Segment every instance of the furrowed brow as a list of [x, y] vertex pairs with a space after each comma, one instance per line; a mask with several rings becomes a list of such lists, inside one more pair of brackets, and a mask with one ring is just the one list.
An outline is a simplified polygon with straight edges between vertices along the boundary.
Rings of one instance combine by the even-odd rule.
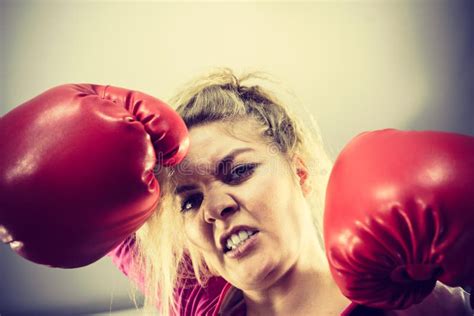
[[[216, 170], [216, 174], [226, 174], [224, 173], [229, 170], [225, 169], [232, 164], [235, 159], [235, 157], [239, 155], [240, 154], [247, 152], [256, 151], [252, 148], [248, 147], [243, 147], [245, 148], [238, 148], [233, 150], [222, 158], [223, 159], [220, 159], [215, 168]], [[197, 190], [198, 186], [191, 184], [186, 184], [184, 185], [178, 186], [174, 192], [177, 195], [187, 191]]]
[[225, 174], [227, 170], [226, 169], [228, 166], [232, 164], [235, 159], [235, 157], [242, 153], [249, 152], [255, 150], [252, 148], [246, 147], [244, 148], [239, 148], [232, 151], [222, 158], [217, 165], [216, 169], [216, 173], [219, 174]]
[[175, 191], [175, 194], [180, 194], [187, 191], [191, 191], [197, 189], [197, 186], [193, 185], [184, 185], [177, 187]]

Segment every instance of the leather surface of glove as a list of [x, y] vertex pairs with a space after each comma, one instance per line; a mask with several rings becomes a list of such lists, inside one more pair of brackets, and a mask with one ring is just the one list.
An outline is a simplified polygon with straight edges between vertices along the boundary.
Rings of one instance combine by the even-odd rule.
[[402, 131], [387, 129], [378, 131], [362, 133], [353, 139], [341, 152], [332, 170], [327, 190], [324, 220], [324, 234], [326, 251], [333, 277], [344, 295], [356, 303], [384, 309], [403, 309], [420, 302], [432, 291], [437, 279], [450, 287], [474, 285], [474, 137], [446, 132], [424, 131]]
[[146, 94], [117, 87], [88, 84], [68, 84], [53, 88], [15, 108], [0, 119], [0, 239], [22, 256], [33, 262], [54, 267], [71, 268], [87, 265], [101, 258], [142, 225], [153, 212], [159, 200], [160, 187], [153, 173], [155, 165], [172, 165], [180, 162], [185, 156], [188, 146], [188, 134], [184, 123], [176, 112], [163, 102]]

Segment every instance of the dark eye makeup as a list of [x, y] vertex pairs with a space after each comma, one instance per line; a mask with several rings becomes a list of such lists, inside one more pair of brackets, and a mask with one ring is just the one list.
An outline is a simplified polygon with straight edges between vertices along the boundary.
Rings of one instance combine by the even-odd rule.
[[226, 173], [222, 175], [223, 181], [230, 184], [238, 184], [242, 182], [250, 176], [252, 175], [257, 165], [256, 163], [250, 163], [248, 164], [244, 164], [238, 165], [231, 169], [229, 173]]
[[190, 210], [199, 208], [203, 200], [203, 194], [201, 193], [193, 193], [188, 196], [184, 198], [183, 197], [183, 201], [181, 205], [181, 212], [186, 212]]
[[[236, 166], [230, 170], [230, 172], [219, 175], [220, 179], [225, 183], [232, 185], [238, 185], [242, 183], [252, 175], [259, 164], [255, 163], [250, 163], [246, 164], [241, 164]], [[194, 209], [198, 209], [202, 203], [204, 197], [201, 192], [195, 192], [183, 197], [181, 205], [181, 212], [186, 212]]]

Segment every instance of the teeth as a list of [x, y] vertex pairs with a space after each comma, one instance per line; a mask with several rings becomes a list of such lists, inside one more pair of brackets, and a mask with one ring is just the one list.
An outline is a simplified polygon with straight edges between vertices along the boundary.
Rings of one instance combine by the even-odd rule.
[[239, 244], [246, 240], [255, 233], [249, 230], [243, 230], [238, 232], [238, 234], [232, 234], [227, 240], [226, 244], [227, 250], [232, 250], [236, 249]]
[[232, 243], [233, 242], [235, 244], [237, 244], [241, 241], [238, 235], [234, 234], [231, 236]]
[[238, 235], [241, 241], [242, 239], [242, 241], [248, 238], [248, 233], [245, 231], [240, 231]]
[[230, 240], [232, 239], [228, 239], [227, 242], [226, 247], [227, 245], [227, 249], [232, 249], [232, 248], [234, 245], [232, 241]]

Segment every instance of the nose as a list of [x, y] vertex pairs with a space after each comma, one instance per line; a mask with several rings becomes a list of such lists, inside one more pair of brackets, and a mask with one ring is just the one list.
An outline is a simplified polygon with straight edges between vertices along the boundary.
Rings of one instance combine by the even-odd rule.
[[212, 224], [217, 220], [223, 220], [238, 210], [238, 204], [234, 198], [228, 193], [216, 190], [208, 195], [204, 207], [204, 218], [205, 222]]

